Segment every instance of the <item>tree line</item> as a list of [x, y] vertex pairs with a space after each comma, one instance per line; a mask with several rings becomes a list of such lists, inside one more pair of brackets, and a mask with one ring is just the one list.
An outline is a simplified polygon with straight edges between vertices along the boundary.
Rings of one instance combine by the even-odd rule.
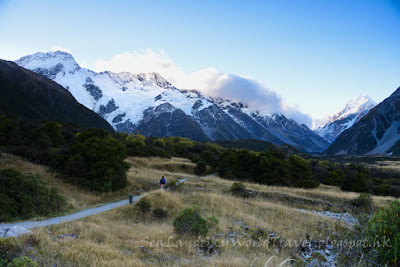
[[199, 176], [208, 171], [217, 172], [220, 177], [234, 180], [255, 182], [261, 184], [308, 188], [318, 187], [320, 183], [330, 185], [339, 186], [345, 191], [368, 192], [377, 195], [385, 195], [400, 196], [400, 173], [396, 171], [383, 170], [375, 168], [369, 168], [355, 164], [335, 163], [318, 158], [305, 158], [290, 152], [271, 147], [267, 151], [257, 152], [246, 149], [229, 149], [210, 142], [198, 142], [182, 137], [146, 137], [138, 133], [113, 133], [99, 129], [83, 129], [73, 124], [63, 124], [55, 122], [45, 122], [0, 115], [0, 150], [21, 156], [33, 162], [50, 166], [59, 172], [59, 176], [68, 181], [95, 191], [106, 192], [118, 190], [125, 187], [127, 182], [126, 173], [129, 167], [123, 160], [128, 156], [151, 157], [185, 157], [197, 164], [195, 171]]

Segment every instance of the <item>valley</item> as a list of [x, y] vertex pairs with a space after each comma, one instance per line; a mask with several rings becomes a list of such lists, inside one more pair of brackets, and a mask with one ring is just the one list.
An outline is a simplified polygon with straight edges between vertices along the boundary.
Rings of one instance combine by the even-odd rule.
[[[136, 192], [151, 203], [151, 209], [161, 208], [167, 211], [167, 217], [160, 219], [153, 217], [152, 213], [141, 213], [137, 206], [133, 204], [81, 219], [47, 227], [31, 229], [38, 242], [29, 252], [41, 265], [74, 266], [147, 266], [148, 264], [178, 266], [249, 266], [263, 266], [269, 259], [271, 264], [276, 265], [290, 259], [287, 264], [299, 261], [321, 264], [325, 262], [331, 263], [338, 259], [329, 256], [338, 254], [339, 250], [331, 247], [329, 255], [319, 252], [311, 252], [309, 257], [304, 258], [299, 243], [315, 240], [334, 240], [342, 227], [350, 227], [346, 222], [313, 213], [303, 213], [302, 209], [338, 213], [348, 213], [357, 218], [358, 210], [352, 204], [358, 193], [344, 192], [335, 187], [322, 185], [315, 189], [300, 189], [244, 183], [245, 188], [255, 195], [244, 198], [231, 192], [232, 181], [214, 177], [188, 180], [177, 187], [164, 190], [157, 189], [160, 175], [165, 175], [169, 182], [185, 177], [195, 177], [193, 173], [194, 165], [185, 159], [175, 158], [170, 159], [150, 158], [127, 158], [130, 168], [128, 172], [128, 187], [121, 192], [97, 194], [83, 193], [77, 188], [61, 183], [54, 178], [47, 168], [27, 162], [14, 156], [2, 155], [0, 168], [21, 166], [24, 171], [39, 172], [51, 184], [66, 194], [67, 202], [77, 208], [85, 208], [127, 196], [128, 193]], [[172, 225], [175, 216], [183, 209], [194, 205], [199, 207], [199, 211], [204, 217], [215, 216], [218, 220], [218, 226], [210, 231], [208, 237], [213, 236], [218, 248], [216, 253], [203, 251], [197, 237], [176, 234]], [[382, 207], [395, 198], [373, 196], [374, 208]], [[252, 240], [259, 238], [276, 238], [275, 243], [269, 241], [268, 245], [251, 245]], [[20, 236], [22, 243], [26, 237]]]

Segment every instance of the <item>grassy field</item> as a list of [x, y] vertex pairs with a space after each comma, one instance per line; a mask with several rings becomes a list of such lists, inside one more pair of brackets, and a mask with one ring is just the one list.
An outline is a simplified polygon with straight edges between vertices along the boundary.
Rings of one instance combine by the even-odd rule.
[[[176, 158], [167, 159], [157, 158], [128, 158], [126, 161], [132, 166], [127, 174], [128, 184], [124, 189], [117, 192], [105, 193], [91, 192], [70, 184], [58, 178], [56, 173], [52, 171], [49, 167], [32, 163], [19, 157], [9, 154], [2, 153], [0, 159], [0, 170], [11, 168], [18, 170], [24, 173], [30, 173], [37, 174], [52, 187], [57, 188], [58, 192], [65, 197], [69, 206], [68, 213], [73, 212], [111, 202], [127, 198], [129, 194], [139, 195], [143, 191], [153, 190], [158, 188], [158, 183], [162, 175], [166, 175], [167, 179], [173, 178], [177, 179], [182, 178], [194, 177], [193, 170], [195, 165], [186, 159]], [[44, 219], [42, 218], [32, 218], [35, 219]]]
[[[332, 237], [332, 233], [344, 225], [334, 219], [313, 214], [301, 212], [297, 209], [358, 213], [351, 208], [351, 203], [359, 194], [344, 192], [336, 187], [322, 185], [316, 189], [309, 190], [244, 183], [247, 189], [252, 191], [255, 197], [243, 198], [232, 195], [229, 190], [233, 182], [215, 177], [188, 180], [177, 190], [162, 190], [156, 188], [161, 175], [165, 175], [168, 180], [193, 177], [194, 164], [187, 160], [176, 158], [169, 159], [151, 158], [128, 158], [127, 162], [131, 165], [128, 175], [129, 186], [121, 192], [110, 194], [95, 194], [80, 190], [70, 185], [61, 182], [45, 167], [32, 164], [13, 156], [2, 155], [0, 168], [15, 167], [23, 171], [38, 173], [51, 185], [57, 187], [75, 208], [82, 208], [122, 197], [141, 189], [147, 191], [144, 195], [150, 202], [153, 208], [162, 208], [168, 211], [168, 217], [162, 220], [154, 218], [151, 213], [142, 214], [135, 205], [130, 205], [75, 221], [33, 230], [38, 243], [34, 251], [37, 261], [43, 266], [89, 266], [146, 266], [150, 265], [179, 266], [264, 266], [269, 259], [269, 266], [276, 266], [288, 259], [299, 260], [297, 242], [301, 242], [308, 236], [312, 239], [327, 239]], [[194, 205], [198, 206], [203, 217], [214, 216], [219, 219], [218, 227], [210, 233], [220, 241], [220, 253], [210, 256], [199, 251], [198, 239], [190, 236], [180, 236], [174, 233], [173, 220], [180, 210]], [[249, 242], [259, 228], [278, 237], [286, 245], [269, 244], [255, 247]], [[394, 198], [388, 197], [374, 197], [374, 206], [382, 206]], [[72, 234], [77, 235], [72, 237], [59, 237]]]

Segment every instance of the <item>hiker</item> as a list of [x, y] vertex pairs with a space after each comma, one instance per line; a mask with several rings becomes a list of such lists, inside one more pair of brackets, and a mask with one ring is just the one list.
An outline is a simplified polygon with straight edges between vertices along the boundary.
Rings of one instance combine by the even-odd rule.
[[164, 188], [167, 182], [165, 177], [163, 175], [160, 181], [160, 188]]

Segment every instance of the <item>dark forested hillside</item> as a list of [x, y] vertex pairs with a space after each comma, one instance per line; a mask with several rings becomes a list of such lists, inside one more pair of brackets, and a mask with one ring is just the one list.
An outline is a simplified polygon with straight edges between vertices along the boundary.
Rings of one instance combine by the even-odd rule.
[[65, 123], [75, 123], [80, 126], [86, 128], [92, 127], [105, 129], [109, 131], [113, 132], [112, 127], [102, 118], [97, 114], [77, 102], [73, 96], [68, 91], [58, 84], [53, 81], [31, 71], [25, 69], [12, 62], [0, 60], [0, 113], [20, 116], [24, 118], [31, 119], [49, 121], [55, 121]]

